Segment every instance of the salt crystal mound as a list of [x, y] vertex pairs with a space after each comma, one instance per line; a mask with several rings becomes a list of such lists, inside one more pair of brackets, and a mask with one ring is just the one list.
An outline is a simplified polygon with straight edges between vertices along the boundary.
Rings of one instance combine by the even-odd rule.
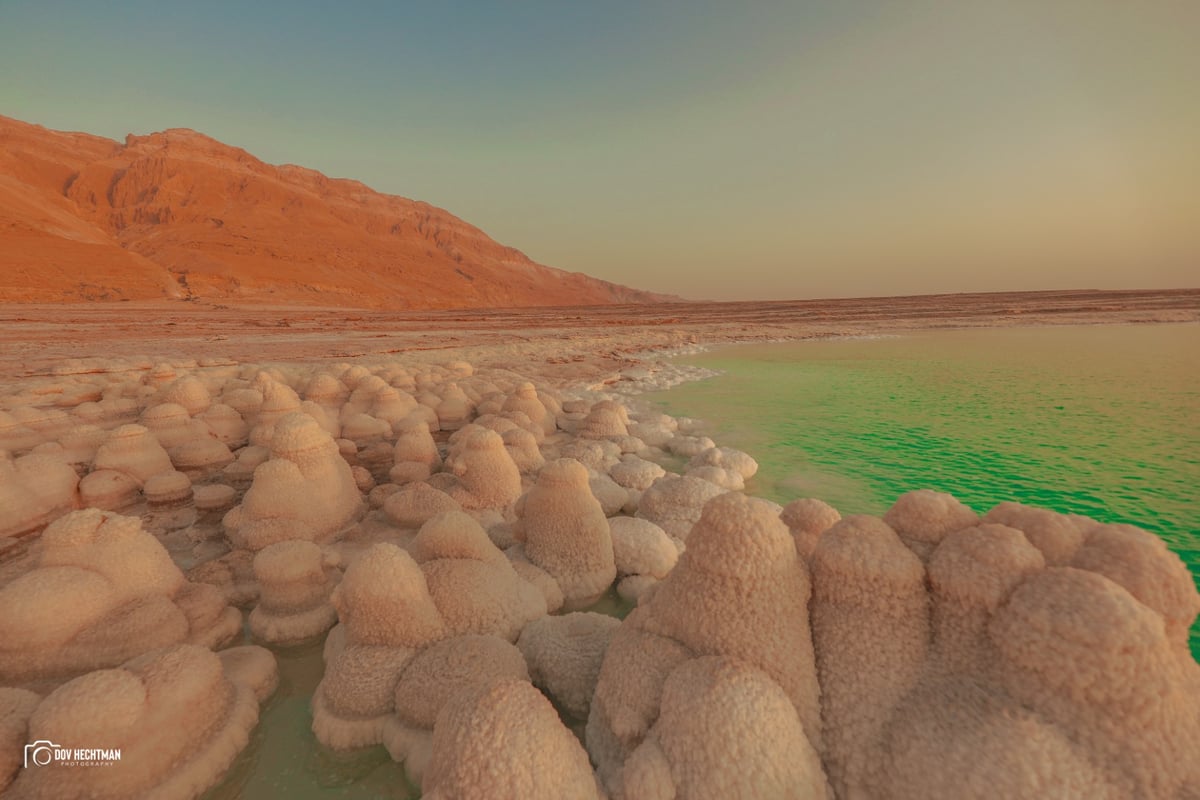
[[335, 584], [333, 570], [326, 568], [323, 553], [318, 545], [307, 541], [291, 540], [272, 544], [257, 553], [253, 561], [254, 576], [260, 587], [259, 602], [249, 615], [249, 629], [256, 639], [272, 644], [293, 644], [322, 635], [337, 622], [337, 613], [329, 599]]
[[133, 479], [140, 488], [153, 474], [174, 469], [168, 454], [149, 430], [142, 425], [130, 424], [118, 427], [98, 449], [93, 464], [93, 471], [110, 470], [124, 474]]
[[141, 424], [151, 432], [162, 447], [168, 451], [187, 442], [207, 436], [209, 432], [208, 427], [203, 422], [192, 420], [185, 407], [172, 403], [162, 403], [143, 410], [140, 418]]
[[402, 485], [415, 481], [423, 481], [441, 466], [441, 457], [427, 425], [421, 419], [407, 418], [395, 426], [397, 435], [393, 451], [394, 464], [388, 474], [393, 482]]
[[4, 510], [0, 518], [0, 536], [17, 536], [34, 531], [80, 505], [80, 497], [78, 491], [79, 477], [75, 470], [61, 458], [46, 455], [28, 454], [11, 461], [0, 452], [0, 509]]
[[450, 382], [441, 389], [441, 399], [434, 408], [438, 418], [440, 429], [444, 431], [452, 431], [457, 430], [469, 422], [474, 413], [474, 407], [470, 399], [456, 383]]
[[271, 446], [274, 436], [275, 425], [285, 417], [301, 411], [301, 400], [292, 387], [268, 378], [258, 382], [263, 401], [256, 411], [255, 424], [249, 435], [250, 445]]
[[614, 401], [608, 400], [602, 400], [593, 404], [587, 415], [578, 426], [575, 432], [580, 438], [591, 439], [603, 439], [613, 437], [625, 437], [629, 435], [627, 424], [629, 420], [628, 413], [624, 406]]
[[977, 515], [951, 495], [927, 489], [922, 489], [909, 492], [901, 496], [885, 514], [883, 520], [897, 533], [907, 546], [923, 560], [927, 559], [939, 542], [949, 533], [974, 525], [978, 519]]
[[524, 497], [518, 508], [517, 536], [523, 543], [524, 554], [530, 562], [553, 577], [562, 590], [565, 610], [575, 610], [594, 603], [611, 585], [616, 576], [613, 548], [608, 522], [600, 505], [589, 489], [587, 468], [573, 459], [559, 459], [543, 468], [534, 487]]
[[397, 684], [394, 699], [396, 713], [387, 719], [383, 728], [383, 742], [393, 760], [403, 763], [410, 780], [419, 784], [429, 761], [433, 731], [438, 715], [448, 702], [458, 695], [489, 684], [498, 679], [509, 678], [528, 681], [529, 677], [525, 661], [520, 651], [511, 643], [496, 636], [469, 634], [443, 640], [421, 651], [406, 666]]
[[447, 631], [420, 567], [407, 552], [391, 544], [375, 544], [350, 564], [331, 598], [341, 623], [331, 631], [325, 646], [326, 671], [313, 696], [313, 731], [322, 743], [337, 750], [382, 743], [384, 724], [393, 711], [396, 686], [403, 669], [418, 651], [446, 637]]
[[156, 474], [148, 479], [142, 490], [149, 506], [182, 505], [188, 503], [192, 500], [193, 494], [192, 483], [188, 476], [181, 472], [173, 470]]
[[534, 434], [524, 428], [515, 427], [503, 432], [501, 438], [510, 457], [516, 465], [521, 474], [536, 474], [546, 463]]
[[242, 629], [240, 616], [213, 586], [188, 583], [161, 544], [134, 519], [87, 508], [59, 518], [46, 529], [41, 538], [42, 550], [36, 566], [0, 589], [0, 684], [17, 685], [58, 682], [93, 669], [113, 666], [150, 649], [185, 642], [217, 647], [229, 642]]
[[175, 468], [197, 480], [202, 480], [215, 475], [234, 461], [234, 455], [225, 444], [211, 435], [203, 435], [170, 449], [169, 454]]
[[40, 695], [25, 689], [0, 687], [0, 793], [3, 793], [15, 778], [25, 761], [25, 745], [32, 741], [27, 734], [28, 720], [42, 699]]
[[625, 762], [616, 798], [694, 798], [698, 800], [723, 800], [727, 798], [812, 798], [816, 800], [827, 797], [826, 783], [819, 756], [809, 740], [789, 698], [768, 675], [743, 662], [719, 656], [708, 656], [687, 661], [670, 672], [663, 684], [660, 714], [649, 732]]
[[632, 454], [628, 454], [621, 457], [620, 461], [609, 468], [608, 474], [617, 484], [625, 488], [643, 492], [647, 489], [659, 478], [665, 476], [666, 472], [660, 465]]
[[[738, 659], [762, 671], [778, 684], [797, 712], [808, 740], [821, 752], [821, 713], [812, 642], [808, 624], [809, 571], [796, 552], [792, 537], [772, 504], [729, 492], [708, 501], [674, 570], [642, 599], [621, 625], [606, 652], [587, 724], [588, 749], [609, 792], [620, 796], [622, 764], [644, 740], [660, 713], [664, 682], [675, 668], [696, 656], [717, 655]], [[753, 746], [754, 736], [744, 741], [725, 741], [730, 753]]]
[[[849, 516], [818, 537], [811, 561], [813, 578], [812, 629], [822, 693], [825, 748], [822, 755], [832, 789], [839, 796], [954, 797], [1034, 796], [1181, 797], [1200, 789], [1200, 670], [1186, 648], [1187, 627], [1200, 609], [1200, 598], [1184, 564], [1155, 537], [1130, 526], [1099, 524], [1004, 504], [970, 526], [959, 504], [926, 494], [917, 508], [911, 499], [888, 514], [908, 526], [905, 538], [878, 518]], [[1043, 548], [1057, 560], [1069, 557], [1070, 565], [1048, 567]], [[1025, 522], [1037, 531], [1031, 536], [1012, 526]]]
[[362, 500], [351, 469], [341, 456], [334, 441], [307, 415], [298, 413], [285, 416], [274, 423], [270, 459], [255, 469], [253, 482], [240, 505], [230, 512], [235, 527], [226, 532], [236, 545], [256, 552], [278, 541], [300, 539], [322, 543], [330, 541], [355, 520], [362, 510]]
[[613, 545], [614, 559], [617, 572], [619, 576], [642, 575], [657, 579], [664, 579], [676, 565], [680, 551], [673, 540], [658, 526], [646, 520], [630, 517], [614, 517], [609, 520], [610, 533]]
[[59, 687], [36, 706], [28, 720], [27, 741], [50, 741], [69, 748], [120, 750], [120, 759], [94, 768], [63, 768], [52, 766], [22, 769], [5, 796], [21, 800], [28, 798], [94, 798], [98, 800], [151, 797], [167, 800], [192, 800], [217, 783], [249, 741], [250, 733], [258, 721], [260, 697], [270, 694], [276, 681], [274, 656], [258, 647], [251, 657], [263, 665], [256, 671], [231, 668], [216, 654], [198, 646], [180, 645], [149, 652], [116, 668], [93, 671]]
[[726, 447], [713, 447], [705, 450], [692, 457], [689, 462], [689, 468], [708, 467], [713, 467], [735, 473], [744, 480], [752, 477], [758, 472], [758, 464], [752, 457], [741, 451]]
[[430, 595], [441, 616], [448, 635], [475, 634], [491, 634], [514, 642], [526, 624], [545, 615], [547, 611], [545, 599], [538, 589], [518, 575], [507, 557], [492, 542], [477, 521], [461, 511], [449, 511], [437, 515], [425, 523], [409, 546], [410, 555], [420, 565]]
[[521, 633], [517, 646], [527, 662], [532, 681], [570, 714], [581, 720], [587, 719], [605, 651], [621, 622], [614, 617], [592, 612], [574, 612], [563, 615], [547, 616], [530, 623]]
[[686, 541], [693, 526], [699, 519], [706, 502], [728, 491], [712, 483], [696, 477], [669, 475], [657, 480], [640, 496], [636, 517], [652, 521], [673, 537]]
[[183, 407], [188, 415], [193, 417], [208, 410], [212, 403], [212, 397], [207, 387], [195, 376], [185, 375], [168, 384], [161, 389], [158, 396], [158, 402], [173, 404]]
[[693, 436], [680, 433], [676, 433], [665, 445], [666, 450], [675, 455], [691, 458], [715, 447], [713, 440], [706, 436]]
[[422, 482], [413, 482], [387, 496], [383, 504], [383, 512], [397, 525], [405, 529], [419, 528], [436, 515], [451, 511], [461, 511], [462, 507], [450, 495]]
[[446, 492], [466, 510], [503, 509], [515, 502], [522, 492], [520, 472], [505, 448], [502, 438], [494, 432], [486, 429], [476, 429], [458, 442], [447, 457], [445, 465], [454, 480]]
[[515, 411], [523, 413], [547, 435], [553, 433], [557, 426], [554, 414], [550, 413], [538, 395], [537, 389], [532, 383], [524, 382], [517, 387], [504, 401], [501, 410], [505, 412]]
[[16, 452], [28, 451], [44, 441], [44, 437], [25, 424], [12, 413], [0, 409], [0, 450], [4, 450]]
[[249, 428], [238, 411], [230, 406], [220, 403], [211, 405], [206, 411], [195, 417], [208, 427], [211, 436], [232, 450], [243, 447], [248, 441]]
[[602, 797], [584, 749], [573, 735], [560, 721], [551, 703], [527, 681], [509, 678], [460, 693], [443, 707], [434, 729], [430, 759], [422, 780], [422, 797], [431, 800], [597, 800]]
[[793, 536], [798, 551], [802, 558], [809, 559], [820, 535], [841, 520], [841, 514], [834, 508], [821, 500], [813, 498], [800, 498], [787, 504], [781, 513], [781, 519], [787, 525]]

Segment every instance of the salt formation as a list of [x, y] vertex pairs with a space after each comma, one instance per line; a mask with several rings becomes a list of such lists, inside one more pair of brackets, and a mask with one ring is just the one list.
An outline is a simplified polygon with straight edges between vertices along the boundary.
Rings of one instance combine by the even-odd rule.
[[576, 433], [579, 437], [587, 439], [599, 439], [628, 436], [627, 424], [629, 420], [627, 411], [623, 405], [611, 400], [602, 400], [594, 403], [588, 414], [576, 429]]
[[260, 648], [237, 648], [241, 651], [227, 661], [203, 647], [178, 645], [149, 652], [116, 668], [94, 671], [65, 683], [39, 702], [29, 714], [25, 742], [49, 741], [67, 748], [82, 747], [120, 752], [120, 758], [92, 768], [34, 767], [22, 769], [5, 795], [14, 798], [122, 798], [152, 796], [156, 798], [190, 800], [215, 785], [249, 741], [249, 733], [258, 720], [259, 705], [274, 689], [276, 680], [274, 656]]
[[673, 537], [686, 541], [692, 527], [699, 519], [706, 502], [728, 491], [708, 481], [692, 476], [668, 475], [657, 480], [641, 494], [636, 517], [652, 521]]
[[441, 460], [438, 450], [427, 425], [418, 418], [408, 418], [395, 426], [397, 435], [393, 453], [394, 466], [390, 469], [389, 476], [393, 482], [402, 485], [415, 481], [423, 481], [440, 466]]
[[532, 383], [526, 382], [519, 385], [503, 403], [501, 410], [507, 412], [522, 412], [547, 435], [553, 433], [556, 428], [555, 416], [547, 410], [546, 406], [539, 397], [536, 389]]
[[520, 472], [505, 448], [502, 437], [489, 429], [476, 429], [458, 442], [447, 458], [446, 466], [454, 480], [446, 492], [466, 510], [501, 509], [516, 501], [521, 492]]
[[[718, 656], [708, 656], [684, 662], [667, 676], [662, 686], [661, 710], [652, 728], [626, 761], [623, 773], [623, 798], [653, 800], [672, 798], [810, 798], [817, 800], [826, 797], [826, 784], [820, 761], [787, 694], [766, 673], [738, 661]], [[737, 754], [736, 762], [729, 757], [731, 747]]]
[[462, 511], [462, 506], [449, 495], [422, 482], [413, 482], [389, 495], [383, 503], [383, 511], [393, 522], [403, 528], [418, 528], [440, 513], [452, 511]]
[[260, 587], [260, 600], [249, 616], [250, 630], [256, 639], [273, 644], [287, 644], [299, 642], [323, 634], [337, 622], [337, 614], [329, 598], [334, 586], [332, 570], [326, 568], [323, 554], [319, 546], [308, 541], [290, 540], [271, 544], [256, 554], [253, 563], [254, 575]]
[[169, 455], [146, 427], [139, 425], [123, 425], [115, 430], [98, 450], [93, 465], [94, 471], [109, 470], [127, 475], [140, 486], [154, 474], [174, 469]]
[[816, 545], [818, 537], [841, 519], [841, 515], [836, 509], [820, 500], [813, 498], [801, 498], [787, 504], [781, 514], [782, 521], [787, 525], [793, 536], [797, 549], [802, 558], [808, 559]]
[[518, 510], [519, 519], [516, 531], [518, 538], [523, 541], [523, 552], [530, 562], [552, 576], [561, 588], [567, 610], [578, 609], [595, 602], [613, 582], [616, 573], [611, 536], [603, 510], [589, 489], [587, 469], [579, 462], [569, 459], [559, 459], [543, 468], [536, 484], [523, 499]]
[[[1200, 788], [1200, 763], [1191, 754], [1200, 751], [1200, 669], [1186, 648], [1186, 631], [1200, 609], [1200, 599], [1185, 566], [1157, 538], [1130, 526], [1106, 525], [1004, 504], [987, 515], [983, 524], [951, 498], [930, 493], [901, 499], [885, 517], [904, 527], [903, 536], [881, 519], [849, 516], [820, 535], [812, 555], [812, 627], [821, 684], [825, 745], [823, 758], [831, 786], [838, 796], [963, 797], [1021, 796], [1180, 797]], [[1061, 564], [1049, 567], [1042, 548]], [[1030, 526], [1031, 535], [1011, 526]]]
[[752, 477], [758, 470], [758, 463], [746, 453], [732, 448], [714, 446], [697, 454], [689, 460], [688, 474], [703, 478], [727, 489], [738, 490], [744, 488], [744, 481]]
[[[607, 649], [587, 722], [588, 747], [608, 791], [616, 797], [632, 796], [622, 771], [628, 759], [646, 739], [663, 706], [664, 684], [673, 671], [690, 660], [703, 655], [724, 655], [759, 670], [776, 683], [797, 712], [805, 737], [790, 739], [792, 750], [776, 758], [804, 761], [803, 739], [819, 752], [821, 741], [821, 713], [807, 609], [810, 587], [807, 568], [796, 552], [792, 537], [772, 504], [729, 492], [708, 501], [674, 570], [627, 616]], [[732, 755], [753, 746], [754, 736], [745, 731], [746, 740], [731, 741], [728, 730], [702, 728], [683, 745], [722, 759], [708, 767], [736, 772], [741, 768]], [[635, 773], [633, 780], [645, 782], [647, 776]]]
[[62, 459], [47, 455], [29, 454], [11, 460], [0, 452], [0, 509], [4, 510], [0, 520], [0, 536], [14, 536], [33, 531], [79, 505], [80, 499], [78, 491], [79, 477], [73, 468]]
[[241, 628], [240, 616], [212, 586], [188, 583], [157, 539], [141, 529], [140, 520], [89, 509], [70, 513], [51, 524], [42, 535], [42, 551], [36, 567], [0, 589], [0, 683], [11, 685], [51, 684], [90, 670], [114, 665], [152, 648], [185, 642], [217, 647], [230, 641]]
[[307, 415], [296, 413], [279, 418], [272, 427], [270, 459], [255, 469], [253, 483], [246, 493], [240, 506], [234, 508], [226, 517], [227, 534], [235, 544], [256, 551], [279, 541], [298, 539], [320, 542], [330, 541], [356, 518], [362, 509], [362, 500], [351, 469], [341, 457], [332, 439]]
[[571, 732], [563, 726], [549, 701], [528, 682], [510, 678], [497, 681], [457, 694], [439, 714], [433, 736], [431, 756], [422, 781], [423, 798], [433, 800], [599, 800], [600, 794], [585, 751]]
[[586, 721], [605, 651], [620, 622], [616, 618], [592, 612], [575, 612], [559, 616], [547, 616], [532, 622], [521, 632], [517, 645], [527, 664], [533, 682], [568, 712], [579, 719]]
[[647, 520], [629, 517], [614, 517], [609, 520], [616, 569], [619, 579], [618, 592], [628, 600], [636, 600], [645, 589], [667, 576], [676, 564], [683, 543], [670, 537], [658, 526]]

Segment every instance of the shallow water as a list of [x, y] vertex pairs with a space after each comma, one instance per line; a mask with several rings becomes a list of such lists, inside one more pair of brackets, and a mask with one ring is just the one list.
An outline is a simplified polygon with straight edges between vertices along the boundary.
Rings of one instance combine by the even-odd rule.
[[[948, 491], [979, 512], [1007, 499], [1111, 522], [1129, 522], [1159, 535], [1185, 560], [1200, 583], [1200, 326], [1193, 324], [927, 331], [891, 338], [825, 340], [728, 348], [684, 361], [723, 371], [723, 376], [649, 396], [668, 413], [702, 418], [717, 443], [746, 450], [760, 462], [760, 471], [747, 491], [784, 503], [802, 496], [820, 497], [846, 513], [882, 513], [899, 494], [922, 487]], [[1200, 659], [1200, 627], [1192, 629], [1192, 651]]]

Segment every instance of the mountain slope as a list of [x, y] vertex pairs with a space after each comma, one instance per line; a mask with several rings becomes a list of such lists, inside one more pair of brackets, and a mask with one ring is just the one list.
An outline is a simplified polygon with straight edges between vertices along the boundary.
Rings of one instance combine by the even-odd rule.
[[425, 203], [379, 193], [356, 181], [333, 179], [300, 166], [271, 166], [242, 151], [190, 130], [174, 129], [145, 136], [128, 136], [124, 144], [85, 134], [56, 132], [0, 116], [0, 300], [50, 302], [90, 299], [201, 298], [237, 302], [402, 308], [429, 308], [596, 304], [651, 301], [664, 297], [540, 265], [445, 211]]

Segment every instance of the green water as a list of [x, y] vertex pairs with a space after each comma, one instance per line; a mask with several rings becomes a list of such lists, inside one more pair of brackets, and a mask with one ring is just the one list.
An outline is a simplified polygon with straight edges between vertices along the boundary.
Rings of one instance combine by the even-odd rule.
[[[948, 491], [979, 512], [1007, 499], [1111, 522], [1129, 522], [1161, 536], [1200, 580], [1200, 324], [1063, 327], [919, 332], [894, 338], [826, 340], [729, 348], [685, 360], [725, 374], [650, 396], [669, 413], [701, 418], [716, 441], [748, 451], [759, 461], [761, 470], [747, 490], [783, 503], [802, 496], [820, 497], [846, 513], [882, 513], [898, 495], [918, 487]], [[1200, 625], [1192, 627], [1192, 651], [1200, 659]]]

